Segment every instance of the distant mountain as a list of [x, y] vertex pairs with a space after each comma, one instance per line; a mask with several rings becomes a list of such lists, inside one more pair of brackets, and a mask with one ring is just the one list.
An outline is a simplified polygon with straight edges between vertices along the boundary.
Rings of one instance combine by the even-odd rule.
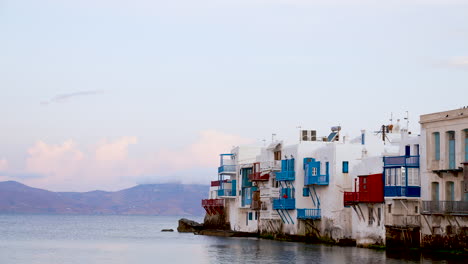
[[114, 192], [99, 191], [83, 192], [54, 192], [30, 187], [15, 181], [7, 181], [5, 182], [0, 182], [0, 213], [41, 213], [64, 214], [111, 214], [134, 215], [201, 215], [205, 212], [201, 206], [201, 200], [206, 198], [210, 186], [204, 185], [192, 185], [168, 183], [169, 184], [145, 184]]

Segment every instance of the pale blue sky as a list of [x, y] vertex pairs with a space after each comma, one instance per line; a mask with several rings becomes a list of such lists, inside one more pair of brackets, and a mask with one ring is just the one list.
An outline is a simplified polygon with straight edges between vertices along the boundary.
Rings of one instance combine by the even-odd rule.
[[[67, 1], [0, 0], [0, 110], [2, 114], [0, 145], [0, 175], [0, 180], [11, 179], [50, 189], [113, 189], [131, 185], [140, 181], [165, 181], [171, 179], [198, 182], [214, 178], [217, 157], [213, 154], [212, 160], [184, 165], [176, 164], [164, 171], [152, 163], [152, 159], [190, 157], [189, 153], [203, 142], [203, 131], [213, 131], [205, 139], [211, 138], [225, 152], [232, 144], [271, 138], [271, 133], [290, 140], [297, 139], [297, 126], [316, 129], [321, 134], [327, 134], [330, 126], [340, 124], [352, 135], [358, 133], [361, 128], [376, 129], [389, 118], [390, 112], [400, 118], [409, 110], [412, 130], [418, 130], [417, 120], [420, 114], [447, 110], [467, 105], [466, 94], [468, 90], [468, 1], [440, 0], [373, 1], [369, 0], [328, 1], [282, 0], [193, 1], [185, 0], [160, 1], [140, 0], [127, 1], [93, 0]], [[119, 162], [104, 165], [92, 158], [98, 145], [109, 144], [121, 141], [123, 156], [113, 157]], [[72, 151], [78, 152], [76, 167], [90, 166], [96, 169], [85, 171], [38, 167], [37, 162], [62, 165]], [[118, 173], [127, 162], [146, 169]], [[71, 140], [73, 145], [62, 152], [54, 149]], [[43, 142], [47, 147], [36, 153], [38, 142]], [[226, 136], [231, 140], [224, 146], [215, 140], [223, 141]], [[103, 181], [94, 181], [106, 173]], [[24, 178], [17, 175], [31, 175], [36, 177]], [[209, 160], [208, 151], [201, 156]]]

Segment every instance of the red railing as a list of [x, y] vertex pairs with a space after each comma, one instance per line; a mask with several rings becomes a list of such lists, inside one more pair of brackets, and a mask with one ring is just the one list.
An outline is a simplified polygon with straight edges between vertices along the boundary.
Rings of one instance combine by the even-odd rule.
[[[211, 187], [219, 187], [221, 182], [222, 181], [217, 180], [219, 181], [211, 181]], [[226, 181], [228, 180], [223, 180], [224, 183], [228, 182]]]
[[202, 201], [202, 205], [203, 207], [207, 206], [210, 207], [220, 206], [224, 206], [224, 199], [205, 199], [203, 200]]
[[262, 175], [261, 172], [256, 172], [248, 175], [249, 180], [252, 181], [268, 181], [269, 179], [270, 174], [268, 173]]

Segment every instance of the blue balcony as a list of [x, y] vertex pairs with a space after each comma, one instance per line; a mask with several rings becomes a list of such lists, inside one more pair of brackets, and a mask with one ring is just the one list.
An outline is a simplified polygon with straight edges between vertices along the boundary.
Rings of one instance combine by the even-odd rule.
[[279, 198], [273, 200], [273, 209], [276, 210], [291, 210], [295, 209], [295, 199], [293, 198]]
[[383, 158], [384, 162], [384, 167], [419, 167], [420, 161], [419, 163], [420, 158], [419, 154], [418, 156], [405, 156], [385, 157]]
[[235, 188], [234, 190], [232, 189], [219, 189], [218, 192], [218, 197], [225, 196], [234, 196], [236, 195]]
[[219, 167], [218, 168], [218, 173], [235, 173], [236, 171], [236, 165], [223, 165]]
[[384, 189], [384, 193], [385, 197], [420, 197], [421, 193], [421, 187], [417, 186], [385, 186]]
[[321, 174], [321, 162], [317, 161], [313, 158], [304, 158], [304, 184], [305, 186], [310, 185], [329, 185], [329, 164], [327, 161], [325, 164], [325, 174]]
[[314, 220], [315, 219], [320, 219], [321, 217], [321, 209], [297, 209], [297, 219], [303, 219], [305, 220], [310, 219]]
[[324, 175], [314, 176], [306, 175], [304, 179], [304, 185], [329, 185], [329, 179], [328, 175]]
[[295, 171], [282, 171], [280, 172], [276, 172], [276, 181], [294, 181], [295, 179]]

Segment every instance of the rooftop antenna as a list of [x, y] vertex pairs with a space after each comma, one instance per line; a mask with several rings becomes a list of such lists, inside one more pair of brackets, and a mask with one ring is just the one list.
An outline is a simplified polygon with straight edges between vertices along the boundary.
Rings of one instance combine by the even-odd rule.
[[407, 124], [406, 129], [408, 133], [409, 127], [409, 113], [410, 112], [406, 111], [406, 118], [405, 116], [404, 121], [405, 119]]
[[295, 127], [299, 129], [299, 134], [300, 134], [299, 138], [299, 142], [303, 141], [302, 140], [302, 136], [301, 132], [302, 134], [301, 129], [303, 127], [300, 126]]

